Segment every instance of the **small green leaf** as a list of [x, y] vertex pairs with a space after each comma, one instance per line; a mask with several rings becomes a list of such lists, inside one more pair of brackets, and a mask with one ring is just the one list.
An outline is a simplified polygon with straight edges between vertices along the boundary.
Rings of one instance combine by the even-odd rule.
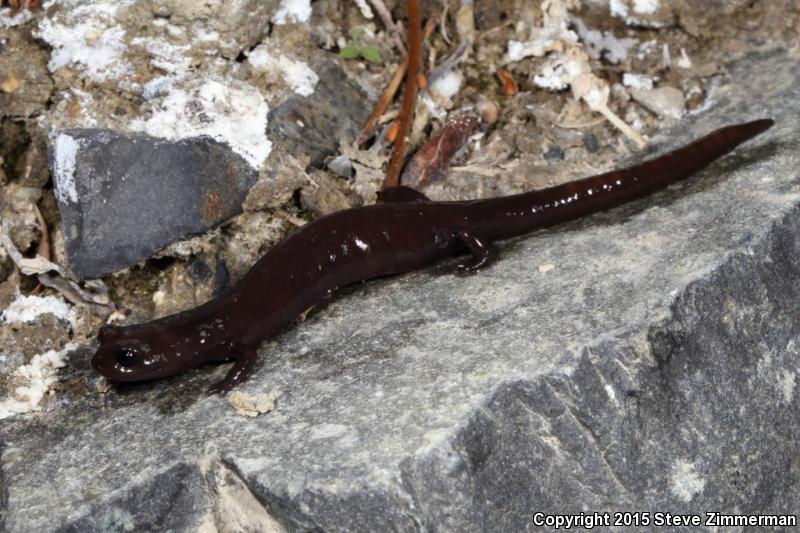
[[361, 32], [361, 28], [352, 28], [350, 31], [350, 35], [353, 42], [356, 43], [358, 42], [358, 39]]
[[360, 50], [360, 55], [365, 59], [373, 63], [379, 64], [382, 60], [379, 52], [376, 48], [370, 47], [362, 47]]
[[344, 59], [353, 59], [359, 56], [360, 51], [358, 48], [351, 46], [346, 46], [339, 50], [339, 56]]

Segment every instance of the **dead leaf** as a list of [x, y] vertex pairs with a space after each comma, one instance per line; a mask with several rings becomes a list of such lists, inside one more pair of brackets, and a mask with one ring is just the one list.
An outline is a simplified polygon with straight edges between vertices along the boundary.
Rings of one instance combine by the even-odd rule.
[[99, 280], [87, 281], [85, 289], [75, 282], [70, 280], [65, 270], [60, 266], [39, 255], [33, 258], [25, 258], [16, 247], [9, 236], [7, 227], [3, 225], [0, 229], [0, 242], [21, 273], [25, 275], [36, 275], [39, 282], [43, 285], [54, 289], [61, 293], [67, 300], [74, 304], [88, 307], [92, 313], [105, 318], [116, 313], [116, 308], [109, 298], [105, 285]]
[[400, 178], [400, 183], [411, 188], [418, 189], [430, 183], [441, 180], [446, 174], [451, 160], [462, 147], [474, 130], [478, 120], [472, 116], [463, 116], [448, 122], [439, 134], [427, 142], [418, 150], [407, 164]]

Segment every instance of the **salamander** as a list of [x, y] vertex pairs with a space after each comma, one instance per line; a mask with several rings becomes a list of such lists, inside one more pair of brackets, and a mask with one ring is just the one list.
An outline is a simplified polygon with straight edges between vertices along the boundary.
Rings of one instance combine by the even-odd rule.
[[338, 288], [362, 281], [416, 270], [449, 256], [469, 253], [455, 268], [457, 274], [471, 274], [488, 266], [497, 255], [495, 242], [621, 205], [689, 177], [744, 142], [772, 127], [771, 118], [725, 127], [668, 154], [625, 168], [544, 189], [510, 196], [479, 200], [436, 202], [413, 189], [402, 186], [384, 190], [376, 204], [347, 209], [324, 216], [300, 228], [272, 248], [226, 293], [196, 308], [142, 324], [122, 326], [106, 324], [98, 333], [99, 347], [91, 362], [93, 369], [111, 381], [126, 382], [149, 380], [178, 374], [210, 361], [235, 360], [225, 378], [210, 387], [208, 392], [225, 394], [254, 371], [259, 344], [286, 328], [307, 309], [332, 295]]

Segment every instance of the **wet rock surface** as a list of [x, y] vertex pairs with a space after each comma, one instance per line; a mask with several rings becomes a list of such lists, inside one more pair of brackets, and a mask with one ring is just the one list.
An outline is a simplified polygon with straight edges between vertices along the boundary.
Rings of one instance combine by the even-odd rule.
[[170, 242], [208, 230], [240, 212], [246, 194], [257, 178], [257, 172], [226, 145], [208, 137], [169, 141], [144, 134], [124, 133], [98, 129], [57, 130], [51, 137], [49, 154], [70, 268], [79, 277], [95, 277], [126, 268], [150, 256]]
[[[444, 266], [351, 288], [296, 327], [264, 345], [255, 375], [239, 389], [248, 393], [280, 392], [273, 412], [252, 418], [237, 416], [224, 399], [202, 395], [205, 386], [221, 377], [228, 367], [207, 366], [175, 379], [127, 387], [35, 417], [9, 419], [0, 428], [0, 525], [11, 531], [88, 531], [140, 529], [156, 524], [184, 531], [226, 526], [237, 515], [241, 529], [510, 531], [533, 530], [532, 514], [643, 510], [679, 513], [795, 513], [800, 483], [800, 396], [796, 388], [800, 341], [800, 197], [797, 61], [783, 52], [751, 57], [729, 69], [737, 84], [716, 95], [713, 107], [703, 115], [686, 117], [679, 130], [655, 139], [659, 151], [677, 146], [725, 124], [767, 116], [778, 119], [774, 128], [686, 183], [620, 209], [504, 243], [498, 263], [475, 277], [456, 278]], [[87, 347], [70, 357], [70, 373], [91, 382]]]

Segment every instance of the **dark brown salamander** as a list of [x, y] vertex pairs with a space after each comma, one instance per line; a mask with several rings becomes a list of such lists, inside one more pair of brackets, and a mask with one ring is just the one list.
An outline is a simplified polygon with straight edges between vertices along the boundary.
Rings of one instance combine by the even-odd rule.
[[452, 202], [434, 202], [412, 189], [401, 187], [384, 190], [382, 203], [340, 211], [311, 222], [271, 249], [241, 280], [224, 295], [194, 309], [143, 324], [126, 326], [105, 326], [99, 333], [100, 346], [92, 361], [93, 368], [109, 380], [127, 382], [154, 379], [181, 373], [207, 362], [232, 359], [236, 362], [225, 378], [211, 387], [210, 392], [225, 393], [252, 373], [260, 343], [284, 329], [304, 311], [346, 285], [373, 278], [415, 270], [451, 255], [467, 251], [472, 255], [456, 267], [458, 273], [472, 273], [488, 265], [496, 255], [494, 242], [621, 205], [688, 177], [742, 143], [769, 128], [774, 121], [767, 119], [722, 128], [676, 151], [638, 165], [538, 191], [493, 199]]

